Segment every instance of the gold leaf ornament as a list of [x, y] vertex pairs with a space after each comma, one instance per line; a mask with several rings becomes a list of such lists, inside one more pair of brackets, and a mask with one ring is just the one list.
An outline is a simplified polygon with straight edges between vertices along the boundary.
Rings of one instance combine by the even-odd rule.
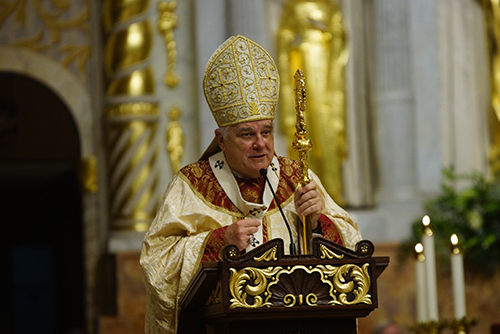
[[[351, 305], [361, 303], [372, 304], [371, 297], [368, 293], [371, 285], [370, 282], [370, 277], [368, 272], [369, 264], [365, 263], [361, 268], [357, 265], [351, 264], [344, 265], [333, 271], [333, 283], [336, 290], [340, 293], [338, 297], [338, 302], [334, 302], [343, 305]], [[347, 294], [352, 292], [355, 297], [352, 301], [347, 301]], [[353, 281], [346, 282], [345, 277], [350, 271], [349, 277], [351, 277]], [[357, 289], [353, 289], [356, 282]]]
[[[261, 295], [265, 291], [268, 285], [267, 279], [272, 277], [283, 268], [279, 267], [262, 269], [248, 267], [238, 271], [234, 268], [230, 268], [231, 277], [229, 286], [230, 292], [233, 297], [230, 301], [230, 308], [235, 308], [239, 307], [248, 308], [259, 308], [265, 306], [272, 306], [269, 302], [265, 303]], [[247, 301], [248, 294], [253, 297], [253, 303], [249, 304]], [[247, 284], [253, 278], [253, 285]]]

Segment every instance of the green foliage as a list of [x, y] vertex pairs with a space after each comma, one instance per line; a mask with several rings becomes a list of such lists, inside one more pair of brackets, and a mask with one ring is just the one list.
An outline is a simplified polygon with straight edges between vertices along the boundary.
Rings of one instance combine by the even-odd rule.
[[[451, 235], [456, 233], [463, 249], [465, 264], [473, 270], [485, 273], [491, 273], [500, 266], [500, 176], [487, 181], [484, 176], [478, 172], [464, 175], [456, 175], [453, 166], [443, 171], [442, 193], [434, 198], [428, 200], [425, 204], [425, 212], [431, 218], [431, 222], [435, 235], [437, 265], [441, 268], [450, 268], [444, 263], [449, 263], [450, 249], [451, 245], [450, 240]], [[410, 239], [403, 243], [400, 250], [403, 257], [408, 257], [415, 244], [421, 241], [422, 229], [421, 217], [412, 223], [412, 235]], [[463, 190], [456, 191], [457, 182], [466, 182], [468, 187]]]

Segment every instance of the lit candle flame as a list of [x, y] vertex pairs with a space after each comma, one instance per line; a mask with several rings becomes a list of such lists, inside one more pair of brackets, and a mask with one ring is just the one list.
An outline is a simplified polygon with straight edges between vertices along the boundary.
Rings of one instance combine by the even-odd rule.
[[422, 253], [423, 251], [423, 245], [421, 243], [417, 243], [415, 246], [415, 251], [418, 253]]
[[422, 218], [423, 230], [424, 234], [430, 237], [433, 236], [433, 231], [431, 227], [431, 223], [430, 218], [428, 215], [426, 215]]
[[416, 258], [419, 262], [423, 262], [425, 259], [424, 253], [423, 252], [424, 248], [422, 244], [423, 243], [417, 243], [414, 248], [415, 250], [415, 254]]
[[461, 252], [461, 248], [460, 250], [458, 236], [455, 234], [453, 234], [450, 239], [452, 244], [451, 249], [452, 253], [455, 254], [460, 254]]
[[430, 217], [427, 215], [426, 215], [422, 218], [422, 222], [424, 226], [429, 226], [430, 224]]

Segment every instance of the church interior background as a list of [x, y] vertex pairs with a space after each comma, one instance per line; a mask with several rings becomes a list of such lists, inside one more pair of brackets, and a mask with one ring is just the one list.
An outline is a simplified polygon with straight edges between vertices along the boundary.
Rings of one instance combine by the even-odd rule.
[[[359, 322], [359, 333], [370, 333], [382, 323], [392, 320], [406, 327], [416, 324], [415, 261], [412, 256], [398, 262], [399, 245], [410, 237], [413, 221], [426, 214], [424, 203], [440, 193], [444, 169], [453, 166], [456, 173], [479, 173], [489, 180], [494, 177], [500, 131], [496, 112], [497, 41], [500, 37], [499, 4], [488, 0], [196, 0], [168, 1], [146, 0], [0, 0], [0, 185], [2, 276], [1, 293], [6, 312], [1, 313], [3, 333], [143, 333], [145, 299], [142, 274], [138, 261], [141, 242], [171, 176], [182, 166], [197, 160], [212, 138], [216, 127], [201, 90], [204, 67], [212, 52], [229, 36], [242, 34], [266, 48], [280, 67], [282, 86], [275, 138], [277, 154], [289, 155], [291, 95], [290, 74], [296, 64], [304, 67], [311, 109], [307, 122], [312, 137], [311, 166], [324, 180], [328, 190], [358, 221], [363, 237], [375, 243], [376, 255], [391, 255], [391, 264], [379, 281], [379, 309]], [[491, 325], [500, 322], [500, 271], [485, 276], [472, 270], [466, 271], [467, 316], [479, 318], [471, 333], [490, 333]], [[439, 313], [442, 318], [453, 318], [453, 301], [449, 270], [438, 271]], [[457, 181], [456, 189], [466, 189], [466, 181]]]

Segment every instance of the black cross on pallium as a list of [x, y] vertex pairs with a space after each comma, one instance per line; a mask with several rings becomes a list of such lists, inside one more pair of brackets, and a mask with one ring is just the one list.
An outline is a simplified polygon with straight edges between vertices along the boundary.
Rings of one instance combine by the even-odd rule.
[[274, 163], [271, 163], [271, 167], [274, 172], [278, 171], [277, 170], [277, 169], [274, 165]]
[[215, 165], [215, 168], [222, 169], [224, 165], [224, 161], [218, 160]]
[[258, 213], [261, 211], [258, 209], [253, 209], [249, 211], [249, 214], [253, 215], [254, 216], [256, 216], [254, 215]]
[[256, 245], [258, 245], [260, 243], [259, 240], [258, 241], [255, 237], [251, 239], [250, 244], [252, 247], [256, 247]]

